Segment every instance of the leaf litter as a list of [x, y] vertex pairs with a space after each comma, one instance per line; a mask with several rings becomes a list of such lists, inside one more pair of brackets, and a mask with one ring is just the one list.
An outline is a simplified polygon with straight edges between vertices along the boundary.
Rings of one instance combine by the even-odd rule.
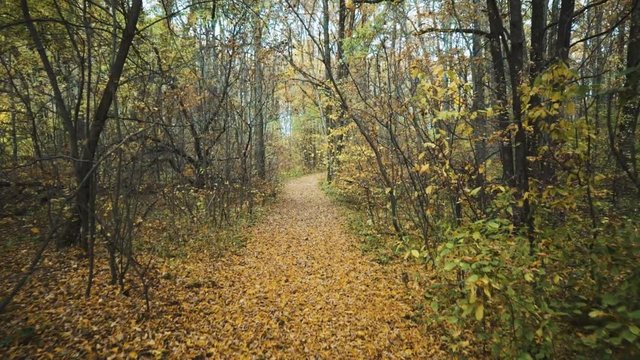
[[94, 294], [89, 300], [81, 296], [87, 274], [79, 256], [71, 252], [50, 254], [28, 288], [16, 298], [11, 311], [0, 316], [0, 322], [5, 324], [0, 332], [0, 354], [7, 358], [200, 358], [241, 358], [252, 359], [285, 358], [331, 359], [346, 358], [388, 359], [441, 358], [446, 357], [437, 344], [436, 335], [410, 319], [415, 298], [392, 272], [363, 255], [358, 246], [358, 240], [347, 231], [345, 220], [336, 207], [319, 188], [320, 175], [310, 175], [286, 183], [280, 199], [259, 223], [246, 230], [249, 239], [246, 248], [218, 259], [202, 249], [188, 253], [185, 257], [160, 264], [149, 313], [145, 313], [139, 296], [121, 296], [116, 287], [108, 285], [108, 270], [105, 264], [98, 264]]

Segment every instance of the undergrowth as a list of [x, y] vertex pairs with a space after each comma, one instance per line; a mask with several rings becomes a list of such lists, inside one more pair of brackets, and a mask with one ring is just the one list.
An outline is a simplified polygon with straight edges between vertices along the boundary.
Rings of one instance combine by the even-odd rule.
[[324, 193], [334, 202], [340, 205], [339, 211], [343, 217], [347, 219], [347, 224], [349, 232], [358, 236], [360, 243], [360, 248], [363, 253], [369, 256], [376, 262], [382, 265], [388, 264], [401, 259], [402, 251], [403, 248], [397, 240], [382, 234], [381, 229], [377, 228], [367, 216], [365, 211], [361, 208], [357, 202], [345, 196], [341, 190], [325, 181], [322, 181], [321, 186]]

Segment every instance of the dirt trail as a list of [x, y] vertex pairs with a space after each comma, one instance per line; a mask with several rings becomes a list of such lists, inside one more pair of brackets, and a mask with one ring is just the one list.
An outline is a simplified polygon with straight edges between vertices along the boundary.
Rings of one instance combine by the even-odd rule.
[[220, 267], [215, 277], [220, 286], [219, 299], [223, 304], [217, 315], [224, 317], [211, 338], [220, 356], [256, 355], [261, 353], [264, 357], [293, 358], [433, 358], [436, 351], [429, 347], [429, 340], [406, 315], [411, 313], [410, 306], [404, 302], [405, 292], [399, 279], [390, 279], [379, 265], [367, 259], [357, 247], [357, 239], [349, 235], [337, 209], [319, 188], [320, 175], [310, 175], [291, 181], [285, 187], [281, 199], [262, 222], [252, 228], [247, 248], [240, 254], [230, 258], [225, 266]]

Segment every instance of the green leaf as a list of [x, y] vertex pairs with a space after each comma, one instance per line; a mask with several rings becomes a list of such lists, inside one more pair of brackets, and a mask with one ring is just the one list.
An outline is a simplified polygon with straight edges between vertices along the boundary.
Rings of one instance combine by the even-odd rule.
[[458, 317], [454, 316], [450, 316], [445, 318], [446, 321], [451, 324], [457, 324], [459, 320]]
[[420, 256], [420, 254], [418, 250], [414, 249], [412, 250], [411, 251], [411, 255], [416, 258], [419, 258]]
[[431, 309], [435, 312], [438, 312], [439, 308], [439, 306], [438, 302], [434, 300], [430, 304]]
[[602, 299], [602, 303], [605, 305], [615, 305], [619, 303], [619, 301], [617, 297], [614, 294], [608, 293], [604, 295]]
[[629, 318], [633, 319], [640, 320], [640, 310], [636, 310], [634, 311], [629, 313]]
[[622, 327], [622, 324], [617, 322], [609, 322], [611, 323], [607, 323], [605, 327], [610, 330], [614, 330], [619, 328]]
[[518, 356], [518, 360], [533, 360], [532, 356], [528, 353], [523, 353]]
[[610, 338], [609, 341], [610, 342], [614, 345], [617, 346], [621, 344], [622, 342], [622, 338], [620, 337], [612, 337], [614, 338]]
[[628, 326], [630, 332], [638, 336], [640, 336], [640, 328], [637, 326], [632, 324]]
[[621, 336], [626, 340], [631, 343], [632, 343], [638, 338], [637, 335], [636, 335], [631, 332], [627, 330], [626, 330], [622, 332]]
[[467, 278], [467, 283], [475, 283], [479, 278], [480, 277], [476, 274], [473, 274]]
[[446, 271], [449, 271], [453, 269], [457, 266], [457, 263], [452, 261], [453, 262], [447, 262], [444, 267], [445, 272]]

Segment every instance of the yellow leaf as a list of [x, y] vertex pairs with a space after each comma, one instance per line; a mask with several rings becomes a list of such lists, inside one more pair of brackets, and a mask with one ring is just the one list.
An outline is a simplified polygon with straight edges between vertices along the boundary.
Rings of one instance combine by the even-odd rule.
[[575, 115], [576, 111], [576, 108], [574, 103], [572, 102], [568, 102], [566, 106], [566, 110], [567, 114], [571, 115]]
[[483, 304], [479, 304], [476, 308], [475, 313], [475, 319], [479, 321], [483, 319], [484, 313], [484, 308]]

